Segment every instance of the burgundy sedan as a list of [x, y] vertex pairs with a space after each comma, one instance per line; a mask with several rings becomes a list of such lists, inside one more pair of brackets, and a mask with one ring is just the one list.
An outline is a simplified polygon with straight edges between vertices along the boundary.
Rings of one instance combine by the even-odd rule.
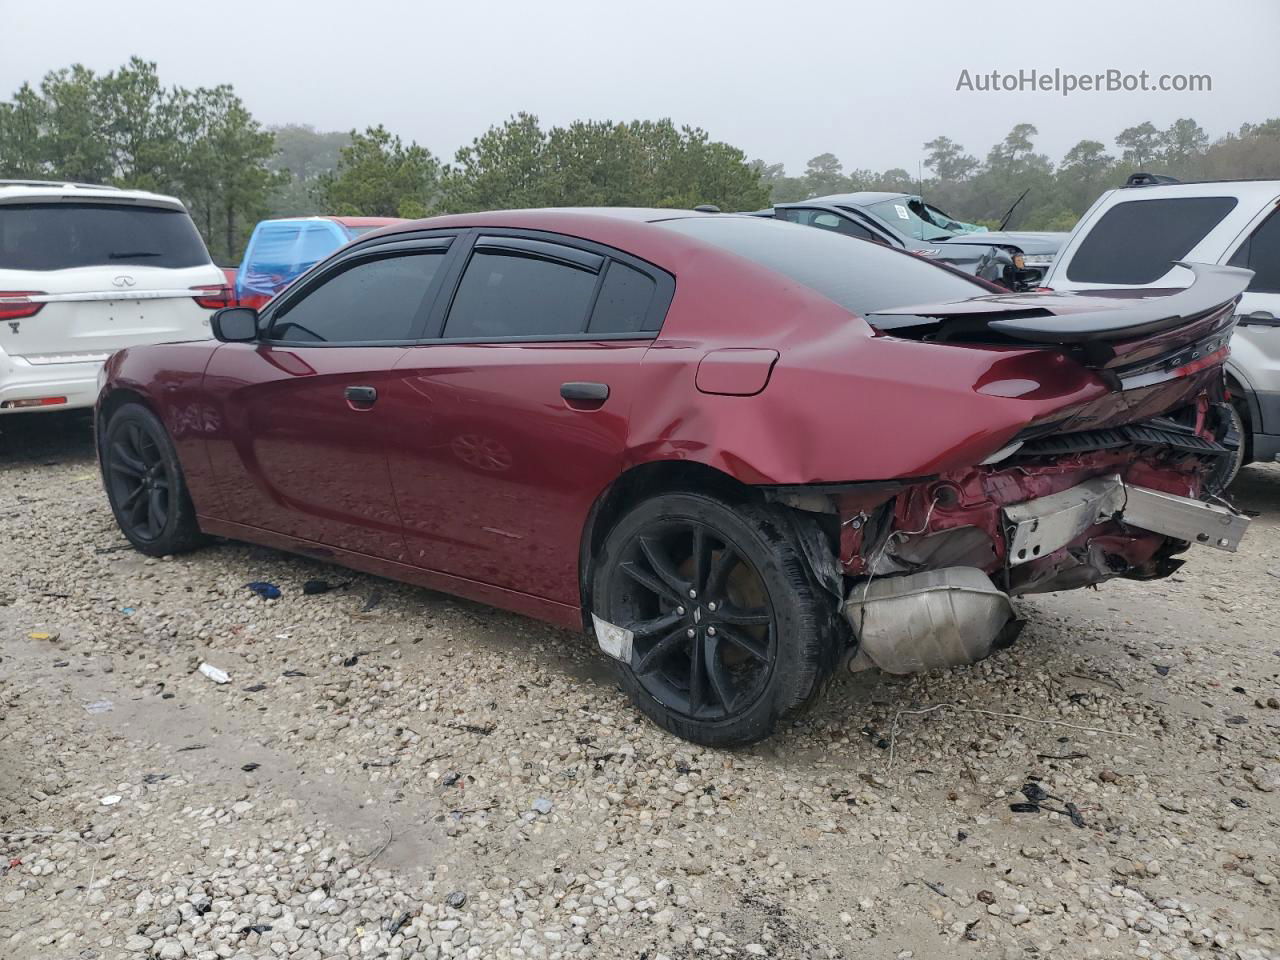
[[1190, 543], [1233, 550], [1248, 521], [1206, 500], [1221, 481], [1234, 442], [1220, 371], [1247, 271], [1196, 265], [1197, 283], [1178, 295], [1124, 302], [1051, 294], [999, 295], [974, 279], [885, 247], [777, 221], [684, 211], [600, 209], [469, 214], [407, 223], [360, 238], [310, 270], [261, 312], [234, 307], [214, 315], [216, 340], [129, 348], [109, 359], [97, 412], [100, 460], [111, 505], [125, 537], [150, 556], [191, 549], [212, 535], [265, 544], [492, 604], [592, 634], [641, 710], [672, 732], [707, 745], [761, 740], [812, 697], [838, 664], [903, 672], [975, 661], [1016, 637], [1015, 595], [1170, 574]]

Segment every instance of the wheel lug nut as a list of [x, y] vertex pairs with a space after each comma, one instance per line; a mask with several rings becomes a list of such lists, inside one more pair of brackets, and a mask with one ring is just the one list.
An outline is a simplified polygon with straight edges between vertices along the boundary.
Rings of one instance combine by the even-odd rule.
[[716, 636], [716, 627], [712, 626], [707, 627], [707, 632], [708, 636]]
[[713, 611], [714, 612], [717, 608], [717, 604], [714, 602], [709, 602], [707, 605], [709, 611]]
[[676, 610], [677, 615], [682, 616], [686, 614], [686, 609], [682, 606], [678, 606]]
[[694, 628], [688, 628], [686, 632], [687, 637], [692, 638], [694, 637], [696, 632]]
[[696, 599], [697, 595], [696, 589], [690, 589], [688, 592], [689, 597], [692, 599]]

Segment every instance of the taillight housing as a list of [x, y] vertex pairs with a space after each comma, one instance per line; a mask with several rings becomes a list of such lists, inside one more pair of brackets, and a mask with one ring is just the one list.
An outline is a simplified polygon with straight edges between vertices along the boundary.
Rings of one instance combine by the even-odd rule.
[[43, 302], [33, 302], [30, 297], [45, 295], [40, 291], [0, 291], [0, 321], [21, 319], [33, 316], [39, 312], [44, 306]]
[[199, 306], [206, 309], [215, 310], [235, 305], [234, 292], [231, 286], [224, 284], [212, 284], [193, 287], [189, 289], [197, 292], [193, 294], [193, 298]]

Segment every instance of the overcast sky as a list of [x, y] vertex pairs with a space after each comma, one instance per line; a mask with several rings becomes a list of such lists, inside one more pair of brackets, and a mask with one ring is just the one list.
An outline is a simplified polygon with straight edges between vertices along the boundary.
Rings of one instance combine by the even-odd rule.
[[[448, 160], [459, 146], [516, 111], [534, 112], [547, 126], [579, 119], [675, 119], [797, 173], [815, 153], [834, 152], [847, 168], [917, 167], [923, 141], [946, 134], [980, 156], [1016, 122], [1030, 121], [1039, 128], [1037, 147], [1055, 159], [1082, 137], [1109, 141], [1119, 130], [1148, 119], [1163, 127], [1178, 117], [1192, 116], [1214, 137], [1245, 123], [1280, 115], [1280, 4], [1273, 0], [1161, 0], [1155, 3], [919, 0], [861, 3], [820, 0], [687, 0], [394, 2], [390, 0], [219, 0], [215, 3], [126, 0], [0, 0], [0, 97], [54, 69], [77, 61], [105, 72], [135, 54], [157, 62], [164, 83], [194, 86], [229, 82], [263, 123], [307, 122], [321, 129], [347, 129], [380, 123]], [[962, 73], [1041, 71], [1210, 74], [1211, 93], [980, 93], [955, 90]]]

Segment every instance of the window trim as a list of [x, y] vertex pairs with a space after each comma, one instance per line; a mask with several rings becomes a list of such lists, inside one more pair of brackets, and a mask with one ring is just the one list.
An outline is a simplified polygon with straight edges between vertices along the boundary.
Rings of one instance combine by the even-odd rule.
[[[447, 272], [419, 345], [446, 344], [498, 344], [623, 341], [650, 342], [658, 337], [675, 292], [676, 280], [668, 271], [621, 250], [580, 238], [548, 231], [507, 228], [469, 230], [452, 251], [454, 261]], [[466, 269], [476, 249], [495, 249], [583, 269], [596, 274], [596, 283], [585, 318], [583, 331], [569, 334], [538, 334], [503, 337], [444, 337], [443, 331]], [[622, 333], [591, 333], [590, 326], [609, 264], [615, 260], [649, 277], [656, 284], [642, 330]], [[601, 262], [594, 271], [584, 265], [582, 254], [598, 256]]]
[[[401, 347], [419, 342], [436, 306], [445, 278], [450, 272], [458, 231], [408, 239], [393, 235], [354, 247], [344, 247], [306, 272], [265, 308], [259, 319], [260, 328], [263, 332], [257, 344], [294, 348], [323, 348], [382, 346]], [[279, 313], [285, 311], [333, 278], [360, 263], [425, 253], [432, 254], [438, 251], [443, 260], [431, 282], [405, 339], [387, 340], [298, 341], [272, 338], [270, 334]]]

